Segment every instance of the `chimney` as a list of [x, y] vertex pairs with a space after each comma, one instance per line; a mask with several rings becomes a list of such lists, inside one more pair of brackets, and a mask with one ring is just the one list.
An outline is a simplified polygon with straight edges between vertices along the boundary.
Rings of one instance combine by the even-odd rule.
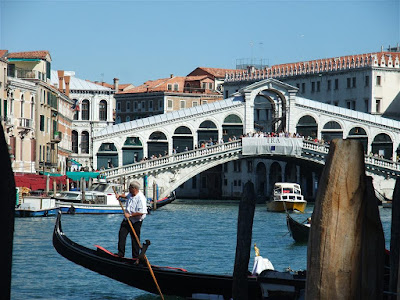
[[114, 87], [115, 93], [118, 93], [119, 92], [118, 87], [119, 89], [119, 79], [117, 78], [112, 79], [114, 80]]
[[64, 72], [63, 70], [59, 70], [57, 71], [58, 75], [59, 82], [58, 89], [62, 92], [63, 92], [63, 88], [64, 84], [63, 86], [64, 78]]
[[70, 81], [70, 76], [65, 76], [65, 93], [67, 96], [68, 97], [69, 97], [70, 89], [70, 85], [69, 87]]
[[174, 74], [170, 74], [170, 78], [173, 78], [174, 76]]

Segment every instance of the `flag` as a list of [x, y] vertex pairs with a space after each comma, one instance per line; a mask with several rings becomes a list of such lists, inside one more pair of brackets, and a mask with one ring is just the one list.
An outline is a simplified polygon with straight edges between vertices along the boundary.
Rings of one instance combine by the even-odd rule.
[[76, 99], [74, 99], [74, 103], [71, 107], [72, 110], [74, 111], [78, 111], [80, 110], [79, 101]]

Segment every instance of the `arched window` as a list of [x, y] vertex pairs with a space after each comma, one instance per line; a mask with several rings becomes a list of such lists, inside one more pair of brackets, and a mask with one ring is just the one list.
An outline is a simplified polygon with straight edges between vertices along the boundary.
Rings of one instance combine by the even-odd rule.
[[89, 154], [89, 133], [87, 131], [83, 131], [81, 135], [81, 153]]
[[72, 152], [74, 153], [78, 153], [78, 135], [77, 131], [73, 130], [72, 133]]
[[82, 109], [81, 114], [82, 120], [89, 120], [89, 118], [90, 104], [88, 100], [83, 100], [82, 103]]
[[101, 100], [99, 106], [99, 120], [102, 121], [106, 121], [107, 119], [107, 102], [105, 100]]

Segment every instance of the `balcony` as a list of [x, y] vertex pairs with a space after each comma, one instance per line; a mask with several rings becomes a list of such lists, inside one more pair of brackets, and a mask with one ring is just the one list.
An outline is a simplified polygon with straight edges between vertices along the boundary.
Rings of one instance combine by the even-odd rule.
[[62, 136], [62, 132], [57, 131], [55, 132], [54, 132], [51, 139], [51, 143], [57, 143], [61, 142]]
[[28, 129], [32, 129], [33, 121], [31, 119], [23, 118], [18, 118], [18, 128]]
[[45, 73], [43, 73], [39, 71], [28, 69], [13, 68], [9, 68], [8, 71], [8, 76], [11, 77], [23, 79], [34, 79], [45, 80]]

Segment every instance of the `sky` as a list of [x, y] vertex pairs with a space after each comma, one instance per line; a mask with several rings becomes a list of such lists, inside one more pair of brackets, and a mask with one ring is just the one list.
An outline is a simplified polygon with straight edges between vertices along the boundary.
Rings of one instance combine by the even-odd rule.
[[77, 78], [113, 83], [113, 78], [119, 78], [120, 84], [129, 83], [138, 86], [146, 81], [169, 77], [171, 73], [177, 76], [185, 76], [198, 67], [206, 67], [235, 69], [239, 59], [256, 62], [262, 61], [270, 65], [364, 53], [377, 52], [400, 43], [400, 1], [332, 0], [306, 1], [302, 0], [292, 1], [239, 1], [229, 0], [211, 1], [189, 0], [182, 1], [86, 0], [61, 1], [57, 0], [38, 1], [0, 0], [0, 48], [11, 52], [49, 50], [52, 60], [52, 69], [74, 71]]

